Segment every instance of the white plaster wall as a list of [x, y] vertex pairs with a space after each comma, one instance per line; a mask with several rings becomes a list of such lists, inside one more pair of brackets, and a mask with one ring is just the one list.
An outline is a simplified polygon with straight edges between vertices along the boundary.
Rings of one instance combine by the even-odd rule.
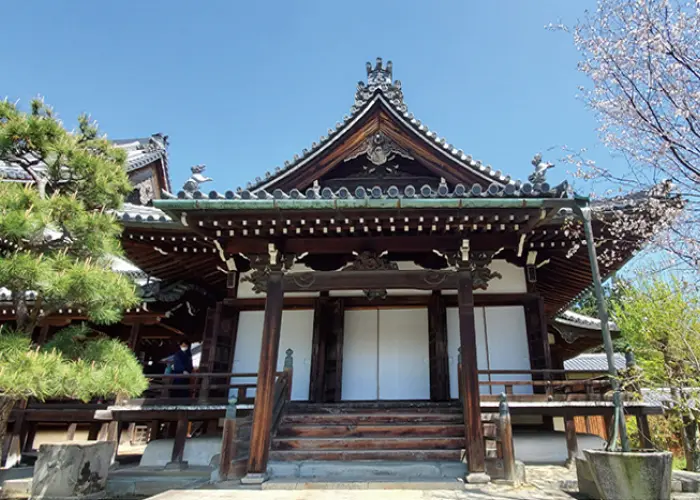
[[[450, 388], [450, 397], [454, 399], [459, 399], [458, 370], [458, 351], [460, 344], [458, 307], [446, 308], [447, 316], [447, 329], [448, 345]], [[474, 310], [476, 332], [477, 352], [477, 369], [488, 369], [488, 362], [486, 346], [484, 307], [476, 307]], [[480, 385], [480, 394], [490, 394], [490, 387], [487, 385]], [[484, 375], [480, 375], [479, 380], [488, 380], [488, 376]]]
[[[292, 386], [292, 400], [308, 400], [309, 392], [313, 327], [313, 310], [283, 310], [277, 370], [283, 370], [286, 349], [290, 348], [294, 351], [293, 355], [294, 367]], [[258, 373], [259, 359], [262, 340], [262, 330], [264, 318], [264, 311], [242, 311], [239, 316], [238, 331], [232, 373]], [[249, 383], [255, 383], [255, 378], [236, 378], [234, 382]], [[252, 390], [250, 394], [254, 395], [256, 391]]]
[[[478, 307], [474, 309], [475, 317], [477, 352], [477, 366], [478, 370], [515, 369], [529, 370], [531, 368], [529, 356], [524, 310], [522, 306], [499, 306], [497, 307]], [[452, 398], [458, 398], [457, 356], [460, 343], [458, 308], [447, 308], [447, 325], [450, 380], [450, 393]], [[532, 380], [529, 374], [515, 375], [491, 375], [491, 381], [506, 380]], [[504, 391], [504, 386], [480, 385], [480, 394], [498, 394]], [[515, 386], [513, 392], [517, 394], [532, 394], [532, 386]], [[488, 380], [488, 375], [480, 375], [478, 380]]]

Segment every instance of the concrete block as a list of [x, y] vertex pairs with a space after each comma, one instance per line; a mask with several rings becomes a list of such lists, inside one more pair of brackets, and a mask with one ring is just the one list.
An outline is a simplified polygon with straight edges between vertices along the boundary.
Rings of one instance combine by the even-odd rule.
[[492, 480], [489, 475], [485, 473], [468, 473], [465, 478], [466, 483], [473, 484], [484, 484], [488, 483]]
[[268, 474], [273, 478], [298, 478], [300, 474], [300, 464], [297, 462], [273, 462], [268, 462]]
[[369, 481], [387, 479], [402, 479], [438, 478], [442, 476], [438, 464], [431, 462], [418, 463], [402, 462], [374, 461], [336, 462], [309, 461], [300, 463], [299, 478], [331, 478], [338, 481], [349, 480], [358, 480]]
[[577, 479], [579, 492], [591, 499], [599, 499], [601, 498], [588, 462], [583, 458], [576, 458], [576, 465]]
[[672, 454], [668, 452], [611, 452], [600, 450], [583, 450], [597, 487], [603, 499], [608, 500], [627, 498], [633, 498], [637, 500], [669, 500], [671, 495], [672, 461]]
[[0, 490], [0, 499], [25, 499], [29, 497], [31, 492], [32, 478], [22, 478], [20, 479], [8, 479], [2, 482], [2, 490]]
[[33, 499], [52, 498], [87, 498], [96, 496], [104, 493], [109, 469], [115, 448], [115, 442], [84, 441], [82, 442], [69, 442], [50, 444], [42, 444], [39, 449], [38, 458], [34, 468], [31, 493]]
[[[220, 454], [221, 448], [221, 437], [211, 436], [186, 439], [183, 460], [192, 466], [209, 466], [216, 455]], [[149, 467], [157, 466], [164, 467], [171, 461], [172, 452], [174, 443], [174, 439], [160, 439], [149, 442], [144, 451], [139, 465]]]
[[445, 478], [458, 479], [456, 478], [462, 479], [466, 476], [467, 472], [467, 468], [465, 463], [457, 462], [444, 462], [439, 464], [440, 471], [441, 473], [441, 477]]

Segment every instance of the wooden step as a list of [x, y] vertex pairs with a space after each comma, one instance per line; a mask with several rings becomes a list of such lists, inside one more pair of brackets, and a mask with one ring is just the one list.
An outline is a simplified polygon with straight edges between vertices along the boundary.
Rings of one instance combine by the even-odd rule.
[[461, 413], [422, 413], [386, 412], [379, 413], [288, 413], [284, 415], [282, 425], [296, 424], [317, 425], [347, 425], [356, 426], [366, 424], [411, 424], [415, 425], [424, 424], [463, 424], [463, 417]]
[[357, 438], [305, 438], [275, 438], [272, 443], [272, 450], [427, 450], [460, 450], [464, 445], [464, 437], [431, 437]]
[[376, 460], [409, 461], [461, 461], [464, 453], [461, 449], [448, 450], [434, 449], [432, 450], [294, 450], [280, 451], [274, 450], [269, 453], [270, 460], [281, 461], [302, 461], [306, 460], [333, 461]]
[[457, 402], [414, 402], [392, 401], [372, 401], [370, 402], [350, 402], [321, 404], [294, 402], [289, 404], [286, 409], [287, 414], [304, 413], [312, 413], [316, 414], [329, 413], [383, 413], [390, 412], [413, 413], [462, 413], [462, 406]]
[[277, 430], [277, 437], [299, 437], [322, 438], [385, 437], [464, 437], [464, 425], [460, 423], [456, 424], [416, 424], [412, 422], [408, 424], [377, 424], [373, 423], [354, 425], [314, 425], [284, 424]]

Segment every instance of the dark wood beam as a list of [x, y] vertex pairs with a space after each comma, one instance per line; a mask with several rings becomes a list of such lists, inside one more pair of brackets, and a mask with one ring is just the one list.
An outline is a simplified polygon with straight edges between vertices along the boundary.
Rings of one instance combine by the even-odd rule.
[[[307, 252], [314, 254], [349, 254], [354, 250], [364, 250], [404, 252], [431, 252], [435, 249], [442, 251], [454, 250], [458, 248], [464, 236], [458, 234], [453, 236], [438, 236], [426, 234], [415, 236], [368, 236], [360, 235], [353, 237], [342, 237], [320, 236], [316, 238], [252, 238], [242, 237], [229, 239], [226, 244], [226, 250], [228, 254], [258, 254], [267, 252], [268, 245], [272, 240], [284, 253], [301, 254]], [[516, 233], [484, 233], [470, 241], [471, 249], [475, 251], [504, 249], [517, 249], [518, 239]]]
[[436, 290], [457, 288], [457, 273], [452, 271], [408, 270], [404, 271], [388, 270], [378, 270], [376, 271], [319, 271], [299, 273], [290, 273], [284, 276], [283, 280], [285, 292], [300, 292], [337, 290], [398, 289]]

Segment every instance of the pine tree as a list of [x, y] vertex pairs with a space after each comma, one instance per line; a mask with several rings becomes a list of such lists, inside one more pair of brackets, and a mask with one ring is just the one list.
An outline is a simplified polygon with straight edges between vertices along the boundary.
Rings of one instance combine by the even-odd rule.
[[136, 303], [135, 289], [130, 280], [111, 271], [112, 258], [122, 253], [119, 237], [121, 229], [113, 214], [131, 188], [124, 167], [126, 157], [124, 152], [99, 135], [97, 126], [84, 115], [80, 116], [77, 131], [67, 131], [48, 106], [40, 100], [34, 100], [28, 113], [23, 112], [14, 104], [6, 100], [0, 103], [0, 161], [23, 170], [33, 181], [30, 185], [13, 182], [0, 182], [0, 285], [12, 291], [17, 329], [30, 335], [42, 319], [60, 309], [81, 309], [90, 321], [100, 324], [114, 323], [120, 319], [122, 311]]
[[134, 283], [111, 270], [113, 259], [122, 253], [119, 236], [121, 228], [113, 214], [131, 188], [125, 169], [126, 154], [97, 133], [99, 128], [84, 115], [79, 118], [77, 131], [67, 131], [48, 106], [39, 100], [32, 101], [30, 112], [23, 112], [7, 100], [0, 102], [0, 161], [24, 172], [32, 179], [31, 183], [0, 182], [0, 285], [11, 291], [17, 324], [0, 326], [0, 444], [3, 439], [12, 407], [18, 400], [57, 398], [89, 400], [94, 397], [137, 396], [146, 388], [147, 382], [133, 353], [120, 340], [96, 336], [83, 326], [71, 327], [56, 334], [50, 343], [40, 348], [31, 344], [31, 334], [44, 319], [60, 309], [80, 310], [93, 324], [118, 323], [124, 310], [138, 303]]

